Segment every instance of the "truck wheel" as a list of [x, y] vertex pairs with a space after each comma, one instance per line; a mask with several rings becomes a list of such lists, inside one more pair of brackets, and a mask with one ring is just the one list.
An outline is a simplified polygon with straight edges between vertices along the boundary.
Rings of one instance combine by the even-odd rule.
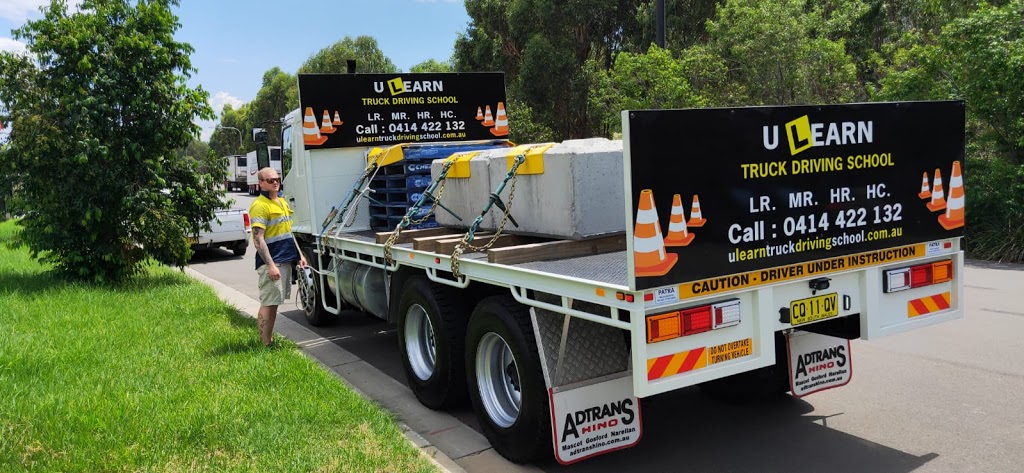
[[[309, 285], [301, 272], [297, 272], [298, 287], [296, 297], [302, 308], [307, 321], [310, 325], [318, 327], [327, 325], [336, 320], [337, 315], [327, 311], [324, 307], [320, 295], [320, 278], [316, 273], [312, 273], [313, 284]], [[313, 249], [307, 246], [302, 249], [307, 261], [315, 269], [317, 260], [314, 256]], [[333, 294], [327, 293], [326, 296], [330, 303], [334, 300]]]
[[246, 254], [248, 240], [242, 240], [233, 247], [232, 251], [235, 256], [243, 256]]
[[553, 456], [548, 398], [528, 309], [509, 296], [492, 296], [482, 301], [473, 312], [467, 330], [466, 365], [473, 407], [483, 431], [493, 448], [511, 462], [525, 463]]
[[464, 350], [466, 323], [470, 311], [464, 302], [465, 296], [456, 289], [433, 283], [417, 276], [409, 279], [403, 287], [398, 307], [398, 329], [399, 347], [405, 372], [411, 389], [422, 404], [432, 409], [450, 408], [464, 402], [466, 398], [466, 385], [465, 366], [460, 358]]

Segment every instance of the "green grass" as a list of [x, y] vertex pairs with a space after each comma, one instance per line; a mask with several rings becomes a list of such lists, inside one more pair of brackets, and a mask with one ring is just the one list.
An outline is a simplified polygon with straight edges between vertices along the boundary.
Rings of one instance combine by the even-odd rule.
[[218, 299], [211, 289], [170, 268], [154, 267], [143, 277], [128, 285], [97, 287], [63, 282], [52, 277], [22, 249], [9, 249], [5, 243], [17, 238], [11, 221], [0, 223], [0, 471], [435, 471], [433, 465], [408, 443], [389, 414], [354, 393], [283, 339], [275, 342], [280, 347], [269, 351], [259, 344], [255, 323]]

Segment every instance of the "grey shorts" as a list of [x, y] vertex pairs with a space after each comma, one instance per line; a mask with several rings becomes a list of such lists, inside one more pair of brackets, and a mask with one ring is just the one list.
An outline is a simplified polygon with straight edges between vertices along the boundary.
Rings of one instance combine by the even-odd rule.
[[259, 280], [259, 297], [261, 306], [275, 306], [283, 304], [290, 296], [292, 273], [294, 263], [288, 262], [277, 266], [281, 274], [281, 278], [275, 282], [271, 280], [268, 273], [268, 265], [264, 264], [257, 269]]

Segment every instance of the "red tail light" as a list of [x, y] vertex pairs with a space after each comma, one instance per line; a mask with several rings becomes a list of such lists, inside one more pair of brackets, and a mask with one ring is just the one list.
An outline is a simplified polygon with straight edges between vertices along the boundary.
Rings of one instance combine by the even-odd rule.
[[883, 280], [884, 285], [883, 289], [885, 293], [889, 293], [947, 282], [953, 280], [952, 259], [940, 261], [886, 271]]
[[696, 308], [681, 311], [681, 315], [683, 322], [683, 335], [687, 335], [704, 332], [711, 330], [711, 306], [704, 306]]
[[248, 213], [243, 213], [244, 219], [244, 225], [246, 232], [250, 231], [250, 217]]
[[718, 303], [690, 308], [677, 311], [654, 315], [647, 317], [647, 343], [653, 343], [705, 332], [715, 329], [729, 327], [739, 324], [741, 319], [740, 303], [739, 299], [732, 299]]

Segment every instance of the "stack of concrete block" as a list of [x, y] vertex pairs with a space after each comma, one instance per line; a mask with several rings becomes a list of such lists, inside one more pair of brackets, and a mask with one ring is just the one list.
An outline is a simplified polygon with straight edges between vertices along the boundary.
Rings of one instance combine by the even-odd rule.
[[[625, 214], [622, 142], [598, 138], [578, 140], [570, 140], [553, 145], [543, 155], [543, 174], [518, 175], [511, 214], [520, 227], [507, 223], [503, 232], [515, 234], [579, 240], [624, 233], [626, 222]], [[457, 228], [467, 228], [486, 205], [490, 194], [500, 186], [508, 172], [507, 158], [511, 152], [507, 149], [495, 149], [481, 152], [470, 161], [471, 177], [462, 179], [448, 179], [442, 202], [464, 218], [461, 222], [440, 209], [435, 213], [439, 225]], [[494, 231], [500, 223], [504, 213], [495, 205], [485, 217], [480, 227], [480, 231]], [[432, 165], [432, 176], [436, 178], [441, 168], [442, 160], [435, 160]], [[500, 195], [507, 202], [512, 185], [510, 181]]]

